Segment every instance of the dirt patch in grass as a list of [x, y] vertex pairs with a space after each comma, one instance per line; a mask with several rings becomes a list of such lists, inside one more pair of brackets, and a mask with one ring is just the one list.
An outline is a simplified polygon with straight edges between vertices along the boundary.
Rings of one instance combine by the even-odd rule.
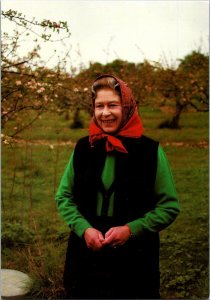
[[[21, 146], [21, 145], [25, 145], [25, 144], [37, 146], [41, 145], [45, 145], [50, 147], [57, 146], [66, 146], [70, 145], [70, 146], [74, 147], [76, 143], [75, 142], [70, 140], [66, 141], [53, 141], [45, 139], [26, 140], [24, 139], [16, 138], [12, 140], [17, 144]], [[203, 141], [195, 142], [171, 142], [165, 142], [161, 143], [165, 146], [180, 147], [189, 147], [208, 148], [209, 146], [209, 145], [208, 141], [204, 140]]]
[[27, 144], [30, 145], [38, 146], [42, 145], [45, 146], [45, 145], [50, 147], [57, 146], [65, 146], [69, 145], [73, 147], [74, 145], [75, 147], [75, 142], [71, 141], [72, 140], [64, 141], [53, 141], [45, 139], [26, 140], [24, 139], [17, 138], [13, 139], [13, 142], [21, 146], [22, 144], [23, 146]]
[[209, 143], [206, 141], [201, 141], [196, 143], [194, 142], [191, 143], [187, 142], [167, 142], [161, 143], [166, 146], [179, 147], [190, 147], [207, 148], [209, 147]]

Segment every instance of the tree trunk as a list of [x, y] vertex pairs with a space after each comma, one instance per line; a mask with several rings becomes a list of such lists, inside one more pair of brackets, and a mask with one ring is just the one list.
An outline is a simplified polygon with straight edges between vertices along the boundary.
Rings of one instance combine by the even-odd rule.
[[184, 105], [177, 102], [176, 105], [176, 110], [174, 116], [173, 115], [172, 119], [164, 121], [159, 124], [158, 128], [162, 129], [164, 128], [175, 129], [179, 129], [180, 127], [179, 123], [180, 119], [180, 116], [182, 112], [186, 105], [184, 103]]

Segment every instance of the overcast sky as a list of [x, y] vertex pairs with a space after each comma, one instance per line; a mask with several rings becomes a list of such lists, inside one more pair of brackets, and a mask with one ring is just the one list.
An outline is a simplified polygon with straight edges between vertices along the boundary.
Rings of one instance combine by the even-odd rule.
[[[1, 0], [2, 10], [13, 9], [23, 13], [28, 17], [35, 17], [37, 20], [48, 19], [55, 21], [63, 20], [68, 22], [71, 34], [70, 39], [65, 41], [66, 45], [70, 50], [71, 58], [69, 59], [71, 64], [76, 66], [81, 63], [87, 65], [91, 62], [96, 62], [106, 63], [118, 58], [132, 62], [141, 62], [145, 59], [152, 61], [167, 62], [167, 63], [174, 64], [178, 58], [182, 58], [186, 55], [200, 47], [203, 52], [208, 52], [209, 44], [209, 1], [174, 1], [170, 0], [166, 1], [99, 1], [44, 0], [40, 1], [36, 0]], [[60, 44], [41, 44], [42, 48], [42, 57], [46, 60], [52, 55], [54, 47], [58, 52], [51, 61], [51, 64], [55, 63], [58, 54], [62, 57], [66, 49]], [[11, 25], [2, 20], [2, 31], [9, 31]], [[23, 42], [23, 49], [27, 48]]]

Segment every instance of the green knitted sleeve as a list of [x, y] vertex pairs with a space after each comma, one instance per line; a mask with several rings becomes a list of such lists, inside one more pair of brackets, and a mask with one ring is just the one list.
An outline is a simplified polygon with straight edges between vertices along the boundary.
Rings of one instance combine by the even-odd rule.
[[74, 171], [73, 164], [73, 156], [74, 152], [73, 152], [68, 163], [60, 182], [57, 193], [56, 192], [55, 200], [60, 214], [64, 220], [77, 235], [81, 237], [86, 229], [92, 227], [91, 225], [83, 216], [79, 211], [75, 202], [74, 203], [73, 188]]
[[151, 211], [147, 213], [141, 218], [135, 220], [129, 223], [128, 224], [130, 228], [133, 235], [140, 236], [146, 231], [153, 232], [158, 232], [170, 225], [176, 218], [180, 211], [180, 206], [173, 178], [168, 160], [164, 151], [159, 144], [158, 153], [157, 172], [156, 176], [155, 187], [155, 193], [158, 199], [156, 207]]

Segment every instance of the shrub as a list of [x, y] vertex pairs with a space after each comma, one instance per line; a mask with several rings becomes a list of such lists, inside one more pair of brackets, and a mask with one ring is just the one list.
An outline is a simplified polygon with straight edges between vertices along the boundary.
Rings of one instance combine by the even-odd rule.
[[22, 224], [18, 222], [14, 222], [12, 223], [8, 221], [6, 222], [4, 222], [2, 233], [2, 248], [12, 248], [18, 246], [24, 246], [24, 245], [32, 243], [34, 240], [34, 232], [30, 229]]

